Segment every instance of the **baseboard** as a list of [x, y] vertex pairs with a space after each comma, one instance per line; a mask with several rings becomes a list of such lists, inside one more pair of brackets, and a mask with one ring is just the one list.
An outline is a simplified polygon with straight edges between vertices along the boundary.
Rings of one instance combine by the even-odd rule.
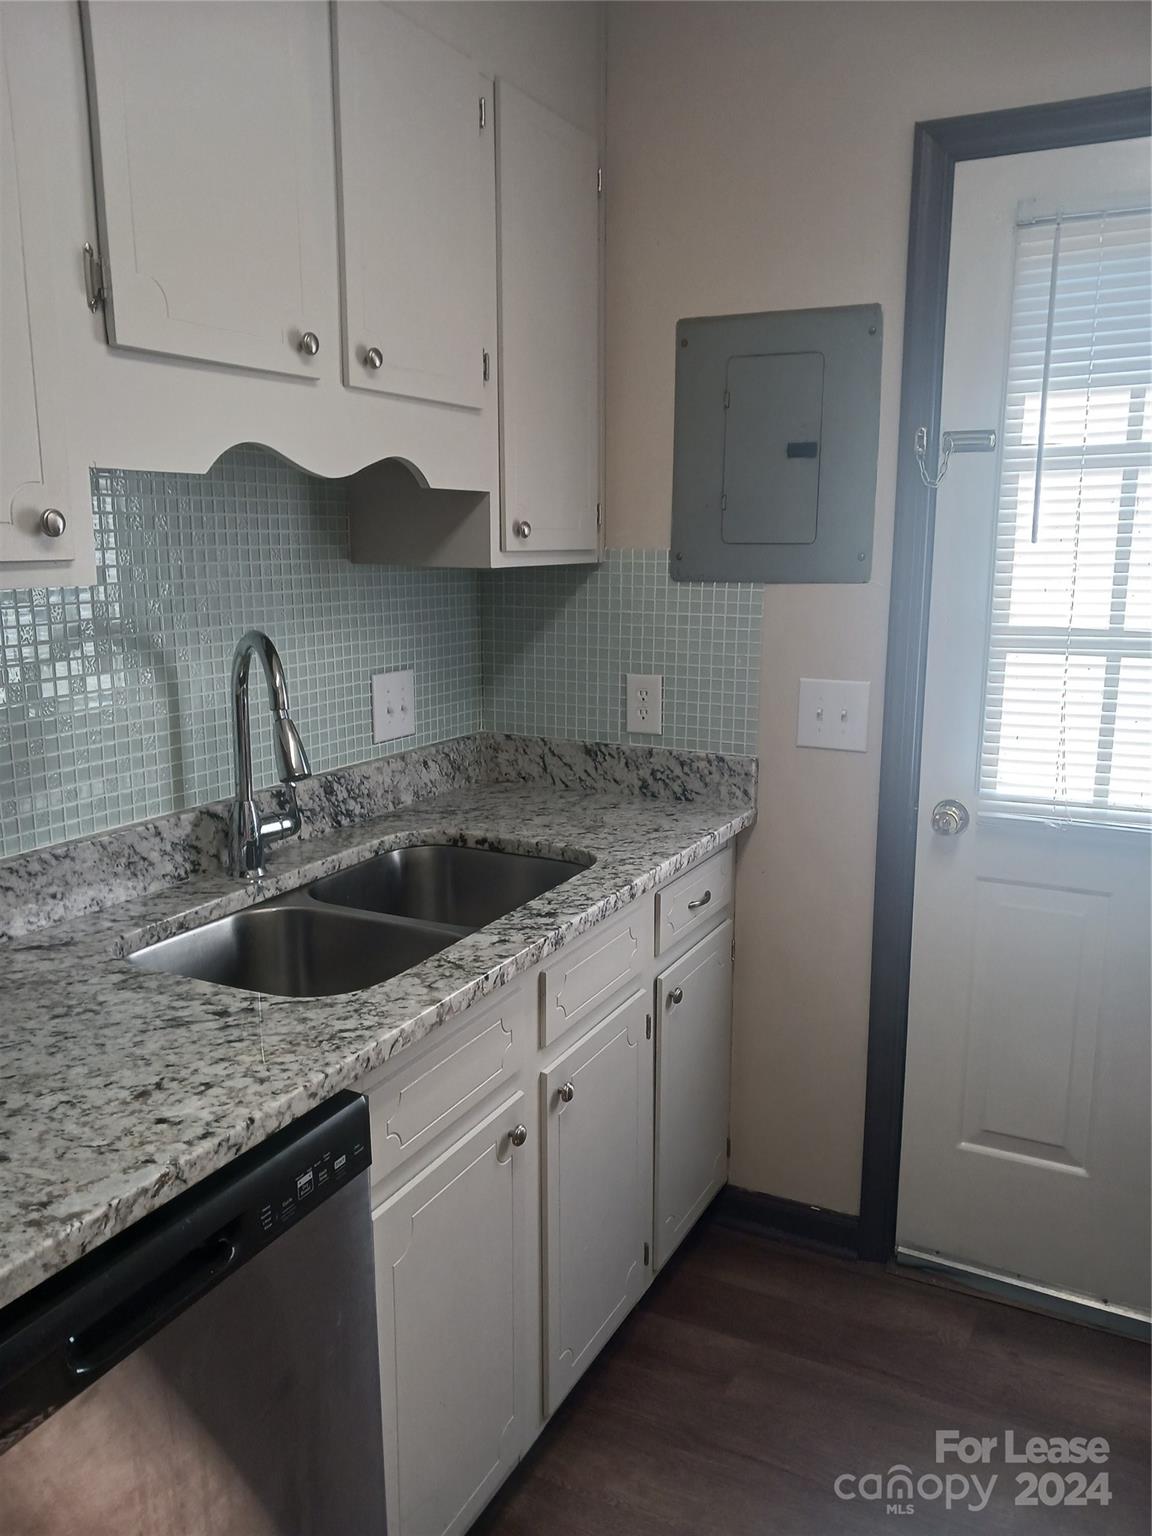
[[713, 1209], [716, 1218], [724, 1225], [743, 1231], [801, 1242], [843, 1255], [856, 1257], [858, 1253], [858, 1216], [729, 1185], [719, 1193]]

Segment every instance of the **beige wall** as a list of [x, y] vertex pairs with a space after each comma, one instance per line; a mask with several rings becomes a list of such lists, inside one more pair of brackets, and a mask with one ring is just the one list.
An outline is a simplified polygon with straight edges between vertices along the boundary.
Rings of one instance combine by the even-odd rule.
[[[879, 301], [885, 313], [885, 347], [873, 582], [866, 586], [766, 588], [761, 701], [761, 813], [740, 864], [732, 1177], [737, 1184], [846, 1211], [857, 1210], [865, 1071], [874, 850], [912, 133], [916, 120], [1125, 89], [1149, 83], [1149, 12], [1144, 4], [1083, 3], [858, 2], [854, 3], [612, 4], [608, 7], [607, 493], [609, 542], [614, 546], [667, 545], [671, 488], [674, 324], [680, 316]], [[794, 745], [797, 682], [802, 675], [871, 679], [872, 750], [863, 755], [798, 750]]]

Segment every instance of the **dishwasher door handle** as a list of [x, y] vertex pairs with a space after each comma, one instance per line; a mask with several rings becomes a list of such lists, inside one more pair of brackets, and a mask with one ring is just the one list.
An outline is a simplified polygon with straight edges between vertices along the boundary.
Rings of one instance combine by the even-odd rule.
[[72, 1376], [86, 1380], [105, 1373], [211, 1289], [229, 1273], [237, 1257], [237, 1245], [227, 1233], [218, 1233], [109, 1310], [104, 1316], [69, 1338], [63, 1354]]

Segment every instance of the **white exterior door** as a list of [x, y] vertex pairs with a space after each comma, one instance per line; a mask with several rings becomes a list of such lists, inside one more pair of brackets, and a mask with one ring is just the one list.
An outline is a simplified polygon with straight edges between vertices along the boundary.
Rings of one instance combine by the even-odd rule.
[[[118, 346], [313, 379], [331, 374], [338, 349], [325, 321], [335, 310], [336, 277], [329, 224], [334, 173], [327, 7], [312, 0], [294, 4], [220, 4], [205, 0], [177, 0], [161, 5], [100, 0], [83, 7], [102, 249], [110, 281], [107, 315], [109, 338]], [[303, 341], [309, 332], [319, 340], [315, 355]]]
[[[1149, 1307], [1149, 813], [1152, 809], [1152, 659], [1149, 654], [1152, 533], [1152, 379], [1148, 378], [1148, 141], [995, 158], [958, 167], [953, 218], [942, 418], [944, 430], [996, 429], [999, 451], [953, 456], [938, 493], [923, 739], [897, 1248], [1142, 1312]], [[934, 806], [959, 801], [971, 820], [960, 833], [945, 806], [933, 831]]]
[[469, 59], [387, 4], [348, 0], [335, 7], [345, 321], [344, 377], [350, 386], [480, 410], [490, 398], [493, 418], [496, 410], [495, 351], [496, 308], [495, 159], [491, 85]]
[[527, 1440], [529, 1340], [539, 1315], [533, 1304], [535, 1266], [529, 1217], [537, 1161], [531, 1145], [517, 1149], [511, 1134], [524, 1115], [524, 1096], [518, 1092], [373, 1212], [389, 1532], [394, 1536], [441, 1536], [464, 1531], [517, 1461]]
[[655, 1268], [659, 1270], [727, 1179], [730, 1077], [732, 983], [732, 923], [727, 921], [656, 978]]
[[648, 1036], [649, 1004], [646, 994], [639, 991], [594, 1027], [541, 1076], [544, 1133], [545, 1315], [545, 1412], [552, 1413], [638, 1299], [647, 1282], [652, 1203], [652, 1049]]
[[503, 548], [510, 553], [596, 549], [600, 448], [599, 391], [599, 246], [598, 153], [596, 141], [501, 81], [498, 92], [501, 417], [503, 449]]

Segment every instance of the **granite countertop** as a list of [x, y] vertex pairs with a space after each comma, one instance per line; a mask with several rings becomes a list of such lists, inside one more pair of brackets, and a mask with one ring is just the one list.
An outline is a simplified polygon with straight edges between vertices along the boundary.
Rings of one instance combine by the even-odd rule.
[[[255, 889], [210, 871], [99, 912], [65, 917], [0, 947], [0, 1193], [0, 1307], [327, 1098], [357, 1081], [655, 885], [725, 844], [754, 820], [754, 809], [718, 798], [639, 798], [633, 793], [503, 782], [459, 789], [271, 850], [268, 877]], [[385, 847], [426, 840], [463, 843], [595, 860], [570, 880], [397, 977], [361, 992], [314, 999], [274, 997], [136, 969], [122, 957], [137, 947], [336, 871]]]

